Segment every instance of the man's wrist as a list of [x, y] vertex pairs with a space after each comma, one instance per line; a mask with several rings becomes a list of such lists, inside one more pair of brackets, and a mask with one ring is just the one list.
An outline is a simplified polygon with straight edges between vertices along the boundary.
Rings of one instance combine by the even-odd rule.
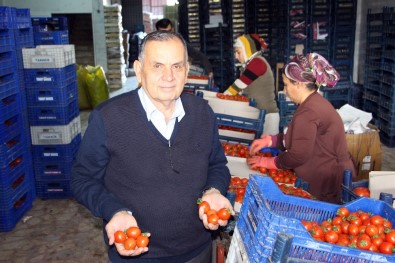
[[202, 195], [209, 193], [215, 192], [220, 193], [221, 193], [217, 188], [211, 187], [207, 187], [209, 188], [205, 188], [202, 192]]

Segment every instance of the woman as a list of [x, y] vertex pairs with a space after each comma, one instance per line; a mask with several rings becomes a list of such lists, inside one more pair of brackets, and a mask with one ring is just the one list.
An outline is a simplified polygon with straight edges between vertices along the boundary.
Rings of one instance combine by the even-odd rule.
[[[248, 164], [253, 168], [260, 167], [265, 167], [269, 169], [294, 169], [297, 176], [307, 181], [310, 185], [308, 191], [323, 202], [340, 203], [340, 195], [344, 169], [351, 169], [354, 177], [356, 174], [354, 164], [348, 151], [344, 128], [341, 118], [332, 105], [317, 92], [321, 85], [331, 88], [339, 81], [339, 74], [323, 57], [316, 53], [310, 53], [305, 56], [297, 55], [285, 66], [283, 77], [285, 94], [294, 102], [299, 105], [295, 112], [292, 120], [283, 135], [285, 151], [273, 158], [267, 158], [255, 156], [248, 160]], [[250, 153], [254, 154], [263, 147], [272, 146], [280, 146], [276, 143], [282, 141], [282, 136], [271, 136], [265, 135], [251, 143]]]
[[234, 82], [223, 94], [233, 95], [244, 94], [255, 100], [258, 108], [266, 111], [263, 133], [274, 135], [279, 133], [279, 110], [275, 98], [274, 77], [270, 66], [263, 56], [263, 49], [267, 48], [265, 41], [256, 34], [250, 34], [246, 35], [242, 35], [237, 38], [234, 45], [235, 53], [235, 59], [239, 61], [242, 67], [240, 76]]

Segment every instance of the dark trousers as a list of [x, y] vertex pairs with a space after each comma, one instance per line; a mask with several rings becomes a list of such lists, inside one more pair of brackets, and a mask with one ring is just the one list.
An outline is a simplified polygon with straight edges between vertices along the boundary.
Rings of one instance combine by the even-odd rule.
[[202, 251], [199, 255], [192, 259], [186, 262], [187, 263], [211, 263], [212, 250], [212, 246], [211, 244], [207, 246], [207, 248]]

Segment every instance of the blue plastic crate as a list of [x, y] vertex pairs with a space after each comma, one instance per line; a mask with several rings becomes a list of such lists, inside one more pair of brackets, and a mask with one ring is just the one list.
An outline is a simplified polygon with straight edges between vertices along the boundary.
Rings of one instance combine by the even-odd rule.
[[1, 142], [5, 141], [5, 138], [11, 134], [15, 134], [23, 130], [23, 121], [21, 112], [15, 111], [15, 113], [7, 116], [0, 116], [0, 140]]
[[15, 73], [11, 73], [6, 75], [0, 76], [0, 99], [7, 97], [12, 94], [17, 93], [18, 87], [17, 82], [17, 78]]
[[78, 98], [78, 94], [77, 83], [75, 82], [69, 85], [62, 88], [52, 87], [48, 87], [36, 88], [32, 89], [28, 88], [26, 89], [27, 101], [27, 107], [55, 107], [66, 106], [70, 104], [74, 99]]
[[73, 160], [79, 148], [81, 140], [81, 133], [74, 138], [70, 144], [54, 145], [33, 145], [32, 150], [33, 158], [38, 167], [41, 168], [37, 170], [42, 174], [46, 175], [45, 171], [47, 170], [46, 162], [69, 162]]
[[27, 162], [28, 158], [28, 155], [30, 155], [30, 153], [28, 154], [26, 150], [19, 152], [20, 154], [11, 160], [4, 166], [0, 167], [0, 178], [2, 178], [13, 172], [20, 167], [25, 166]]
[[12, 23], [12, 16], [11, 7], [1, 6], [0, 7], [0, 30], [3, 29], [7, 29], [12, 28], [13, 24]]
[[63, 68], [41, 69], [25, 69], [25, 82], [29, 88], [39, 88], [44, 87], [61, 88], [67, 86], [76, 82], [77, 81], [76, 64], [72, 64]]
[[294, 103], [294, 102], [283, 100], [279, 100], [279, 104], [278, 102], [279, 108], [279, 112], [281, 116], [289, 115], [294, 113], [297, 108], [297, 104]]
[[72, 193], [71, 189], [70, 180], [37, 180], [36, 178], [36, 196], [42, 199], [59, 199], [72, 198]]
[[[9, 189], [17, 187], [23, 180], [27, 179], [31, 179], [29, 176], [27, 172], [28, 170], [27, 165], [22, 165], [18, 166], [9, 173], [5, 174], [0, 177], [0, 185], [1, 193], [6, 192], [7, 189]], [[23, 177], [25, 178], [20, 178]]]
[[14, 72], [16, 68], [16, 59], [15, 52], [13, 51], [8, 51], [10, 52], [6, 52], [0, 53], [0, 75], [2, 76], [10, 74]]
[[41, 181], [46, 181], [51, 180], [49, 181], [66, 180], [70, 180], [71, 176], [71, 169], [73, 161], [74, 160], [64, 161], [55, 161], [51, 160], [43, 161], [42, 160], [38, 161], [36, 157], [34, 155], [34, 166], [35, 176], [36, 180]]
[[67, 17], [33, 17], [32, 19], [31, 17], [32, 25], [35, 31], [49, 31], [58, 30], [56, 31], [63, 30], [68, 30], [68, 22]]
[[32, 28], [32, 24], [31, 20], [30, 9], [26, 8], [13, 8], [12, 11], [12, 13], [13, 27], [18, 29], [31, 28]]
[[1, 209], [0, 212], [0, 232], [6, 232], [11, 231], [22, 218], [24, 214], [32, 208], [32, 201], [33, 201], [32, 197], [31, 190], [25, 195], [22, 195], [19, 199], [15, 200], [15, 201], [12, 207], [8, 209]]
[[[261, 109], [258, 119], [254, 119], [246, 118], [230, 115], [216, 113], [217, 121], [218, 121], [218, 125], [230, 126], [231, 127], [244, 129], [254, 131], [258, 132], [256, 133], [262, 132], [265, 118], [265, 111]], [[261, 135], [256, 135], [259, 136]]]
[[389, 122], [383, 119], [379, 119], [378, 121], [378, 125], [377, 125], [380, 130], [381, 131], [390, 136], [395, 136], [395, 122]]
[[6, 52], [11, 51], [15, 49], [15, 45], [13, 32], [12, 29], [0, 29], [0, 52]]
[[46, 31], [48, 32], [35, 31], [33, 32], [34, 42], [35, 46], [42, 45], [64, 45], [69, 44], [69, 37], [67, 29], [66, 31]]
[[6, 166], [19, 156], [25, 151], [26, 151], [26, 142], [25, 137], [21, 132], [18, 134], [6, 134], [5, 138], [6, 140], [0, 142], [0, 151], [1, 149], [0, 156], [0, 168], [2, 168]]
[[390, 136], [390, 135], [383, 133], [385, 132], [380, 132], [379, 134], [381, 142], [388, 147], [395, 147], [395, 136]]
[[70, 123], [73, 119], [79, 115], [79, 110], [78, 99], [73, 99], [68, 105], [60, 107], [29, 107], [28, 114], [29, 121], [30, 125], [34, 126], [38, 126], [43, 125], [41, 126], [52, 125], [64, 125]]
[[17, 49], [22, 56], [22, 48], [32, 48], [34, 47], [34, 43], [33, 32], [32, 28], [21, 28], [19, 29], [14, 29], [15, 47]]
[[15, 112], [21, 111], [21, 101], [20, 94], [16, 93], [15, 93], [1, 99], [0, 100], [0, 109], [1, 115], [0, 120], [5, 119], [5, 116], [10, 116], [10, 114], [17, 113]]
[[[251, 175], [237, 224], [250, 262], [259, 262], [264, 263], [269, 262], [277, 236], [281, 232], [288, 233], [294, 237], [289, 253], [289, 257], [323, 262], [395, 262], [395, 256], [374, 253], [357, 249], [335, 245], [318, 241], [312, 238], [301, 222], [301, 220], [316, 221], [319, 223], [335, 216], [337, 209], [342, 206], [333, 204], [286, 195], [280, 191], [271, 178], [258, 175]], [[345, 205], [350, 211], [354, 211], [361, 210], [382, 216], [389, 219], [393, 225], [395, 222], [395, 210], [390, 206], [384, 202], [367, 198], [360, 198]]]
[[23, 196], [27, 196], [29, 193], [30, 186], [30, 182], [27, 177], [23, 177], [21, 181], [15, 182], [15, 186], [12, 186], [5, 191], [0, 193], [0, 210], [8, 210], [12, 208], [17, 200], [18, 200]]

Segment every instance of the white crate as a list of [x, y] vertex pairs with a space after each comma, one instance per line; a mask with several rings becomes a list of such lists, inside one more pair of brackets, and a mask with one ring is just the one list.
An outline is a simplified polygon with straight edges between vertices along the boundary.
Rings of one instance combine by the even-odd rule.
[[23, 62], [24, 68], [62, 68], [75, 63], [75, 52], [74, 45], [40, 45], [34, 48], [22, 48]]
[[65, 144], [69, 144], [77, 135], [81, 133], [81, 126], [80, 115], [75, 118], [67, 125], [47, 126], [30, 126], [32, 145], [46, 145]]
[[249, 259], [242, 240], [241, 236], [237, 227], [238, 226], [236, 226], [232, 237], [226, 260], [226, 263], [249, 263]]

